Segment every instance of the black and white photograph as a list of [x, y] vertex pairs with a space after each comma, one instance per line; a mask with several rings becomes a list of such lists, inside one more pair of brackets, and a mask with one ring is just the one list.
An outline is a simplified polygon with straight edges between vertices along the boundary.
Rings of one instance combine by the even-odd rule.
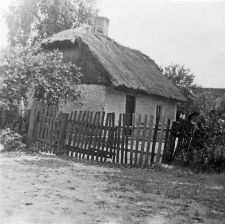
[[0, 0], [0, 224], [225, 224], [225, 0]]

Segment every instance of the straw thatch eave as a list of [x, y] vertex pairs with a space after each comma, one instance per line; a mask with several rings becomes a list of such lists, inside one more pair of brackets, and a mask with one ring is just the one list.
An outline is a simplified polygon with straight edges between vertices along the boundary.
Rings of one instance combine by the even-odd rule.
[[119, 44], [110, 38], [88, 31], [86, 27], [63, 31], [48, 38], [43, 40], [41, 44], [43, 47], [48, 49], [57, 48], [61, 49], [66, 48], [71, 48], [77, 44], [82, 45], [90, 54], [97, 64], [103, 68], [111, 86], [116, 89], [128, 90], [134, 92], [163, 97], [169, 99], [180, 101], [184, 101], [186, 100], [177, 87], [174, 86], [161, 72], [157, 64], [146, 55], [137, 50], [130, 49]]

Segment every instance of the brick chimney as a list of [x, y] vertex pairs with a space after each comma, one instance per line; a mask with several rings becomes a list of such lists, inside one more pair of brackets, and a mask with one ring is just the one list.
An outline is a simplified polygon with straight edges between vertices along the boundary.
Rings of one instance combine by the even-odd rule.
[[95, 31], [96, 31], [102, 34], [107, 37], [108, 37], [109, 23], [109, 19], [105, 17], [97, 17], [96, 20]]

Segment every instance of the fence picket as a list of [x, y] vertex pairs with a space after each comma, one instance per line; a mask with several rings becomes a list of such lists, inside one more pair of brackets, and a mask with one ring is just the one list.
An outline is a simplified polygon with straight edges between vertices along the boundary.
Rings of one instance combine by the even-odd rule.
[[29, 122], [29, 126], [27, 135], [26, 140], [26, 147], [29, 148], [30, 148], [33, 143], [37, 140], [38, 140], [39, 135], [40, 117], [40, 106], [41, 102], [39, 101], [34, 100], [32, 105], [31, 110]]
[[[32, 136], [33, 134], [32, 143], [36, 141], [36, 140], [39, 141], [40, 135], [41, 118], [41, 103], [40, 101], [35, 105], [37, 106], [31, 109], [35, 110], [34, 115], [36, 119], [34, 121], [34, 125], [35, 126], [31, 127], [31, 130], [33, 127], [33, 131], [31, 132]], [[36, 130], [34, 129], [35, 127], [36, 124]], [[28, 127], [30, 128], [30, 126]]]
[[151, 147], [151, 143], [153, 131], [153, 127], [154, 117], [153, 115], [150, 115], [149, 129], [148, 129], [149, 131], [147, 141], [147, 146], [145, 160], [145, 166], [146, 168], [149, 164], [149, 156], [151, 155], [150, 153]]
[[39, 102], [37, 107], [34, 109], [39, 111], [34, 114], [38, 114], [36, 115], [39, 116], [39, 121], [37, 125], [37, 130], [36, 134], [38, 142], [40, 141], [40, 135], [43, 123], [42, 119], [41, 106], [41, 102]]
[[45, 146], [45, 152], [48, 152], [49, 148], [49, 144], [50, 130], [50, 122], [51, 110], [51, 106], [48, 106], [48, 112], [46, 116], [46, 134], [44, 138]]
[[106, 120], [105, 121], [105, 125], [103, 130], [103, 134], [102, 145], [100, 156], [100, 160], [102, 163], [105, 151], [105, 144], [106, 146], [105, 142], [107, 133], [108, 126], [107, 128], [109, 119], [109, 115], [107, 112]]
[[76, 147], [75, 156], [77, 159], [79, 153], [79, 157], [80, 155], [80, 150], [81, 152], [80, 145], [82, 138], [83, 131], [85, 118], [86, 118], [87, 111], [83, 111], [82, 118], [79, 122], [78, 120], [79, 124], [79, 126], [78, 135]]
[[90, 114], [90, 111], [88, 111], [86, 115], [86, 118], [84, 118], [84, 124], [83, 122], [82, 132], [81, 137], [82, 135], [81, 139], [80, 148], [79, 146], [80, 150], [79, 158], [81, 158], [82, 155], [82, 158], [85, 153], [84, 149], [83, 148], [83, 144], [84, 146], [86, 139], [87, 141], [87, 130], [88, 122]]
[[88, 151], [87, 147], [90, 140], [91, 131], [90, 133], [90, 131], [92, 126], [93, 112], [90, 112], [90, 114], [89, 118], [87, 122], [87, 131], [86, 138], [84, 144], [84, 152], [82, 158], [83, 160], [85, 157], [85, 155], [88, 155]]
[[146, 137], [147, 129], [146, 131], [147, 123], [147, 115], [145, 115], [144, 118], [144, 124], [143, 129], [142, 142], [140, 156], [139, 165], [142, 165], [143, 161], [144, 150], [145, 148]]
[[69, 114], [65, 113], [62, 113], [61, 117], [60, 122], [61, 123], [59, 127], [59, 142], [58, 140], [56, 155], [60, 155], [64, 154], [65, 150], [64, 152], [65, 140], [65, 134], [68, 122]]
[[53, 126], [53, 142], [54, 140], [53, 149], [53, 154], [57, 154], [56, 153], [58, 142], [58, 137], [59, 123], [59, 119], [61, 112], [54, 121]]
[[125, 136], [126, 122], [126, 114], [123, 114], [122, 116], [123, 120], [122, 118], [123, 122], [122, 125], [122, 132], [121, 147], [121, 164], [125, 163], [124, 162], [124, 160], [125, 146], [124, 148], [125, 142]]
[[106, 152], [104, 158], [104, 162], [108, 161], [107, 160], [108, 154], [109, 156], [109, 151], [111, 143], [111, 123], [112, 115], [113, 114], [109, 113], [108, 128], [107, 126], [108, 133], [107, 138], [108, 136], [106, 144]]
[[[117, 142], [118, 130], [115, 125], [114, 130], [114, 134], [113, 149], [113, 163], [116, 163], [117, 149]], [[115, 117], [113, 118], [115, 119]], [[115, 124], [115, 120], [114, 121]]]
[[95, 112], [95, 115], [93, 121], [91, 125], [90, 134], [90, 136], [88, 144], [87, 158], [88, 160], [91, 155], [92, 151], [91, 149], [92, 145], [92, 141], [94, 133], [95, 126], [97, 117], [97, 112]]
[[50, 106], [48, 106], [48, 111], [46, 115], [46, 134], [44, 138], [45, 144], [45, 152], [48, 152], [49, 148], [49, 144], [50, 130], [50, 118], [52, 110], [52, 107]]
[[134, 161], [134, 165], [137, 165], [137, 161], [139, 150], [139, 143], [141, 128], [140, 129], [141, 125], [141, 114], [139, 114], [138, 119], [137, 133], [136, 140], [135, 155]]
[[133, 154], [134, 140], [134, 135], [135, 121], [135, 114], [133, 114], [132, 124], [131, 135], [131, 139], [130, 154], [130, 163], [132, 166], [133, 162]]
[[54, 124], [56, 117], [57, 113], [57, 109], [55, 105], [53, 105], [52, 108], [50, 122], [50, 140], [49, 138], [50, 150], [49, 148], [50, 153], [53, 153], [53, 149], [55, 141], [54, 143]]
[[125, 164], [129, 163], [128, 162], [128, 156], [129, 148], [128, 150], [129, 140], [129, 126], [130, 114], [125, 114], [126, 125], [125, 128]]
[[47, 109], [47, 105], [43, 104], [42, 103], [41, 114], [41, 118], [42, 124], [40, 134], [40, 139], [39, 148], [38, 146], [39, 151], [44, 151], [44, 146], [45, 142], [44, 140], [46, 133], [46, 119]]
[[112, 138], [110, 148], [110, 152], [112, 160], [113, 164], [115, 160], [115, 140], [116, 136], [115, 121], [115, 113], [112, 113], [111, 126], [111, 136]]
[[76, 117], [77, 111], [73, 111], [75, 112], [71, 112], [71, 115], [69, 121], [68, 134], [68, 138], [66, 142], [67, 142], [67, 152], [69, 156], [69, 153], [72, 157], [73, 146], [72, 148], [74, 133], [74, 129], [75, 121], [74, 121]]
[[169, 140], [168, 142], [169, 138], [170, 126], [170, 119], [168, 119], [167, 124], [165, 138], [164, 144], [164, 148], [163, 153], [162, 162], [167, 162], [165, 161], [166, 157], [166, 156], [168, 144]]
[[161, 155], [161, 149], [163, 140], [163, 136], [165, 123], [165, 117], [162, 118], [161, 129], [159, 138], [158, 149], [156, 157], [156, 163], [159, 162]]
[[95, 112], [97, 113], [97, 117], [95, 126], [94, 137], [93, 146], [91, 156], [91, 160], [94, 160], [96, 148], [98, 137], [99, 127], [100, 117], [101, 113], [99, 112]]
[[76, 111], [72, 114], [74, 114], [71, 120], [71, 128], [70, 137], [70, 141], [68, 143], [68, 147], [67, 145], [69, 152], [70, 150], [70, 156], [73, 157], [74, 153], [75, 141], [76, 125], [76, 119], [78, 115], [78, 112]]
[[72, 121], [74, 114], [74, 112], [71, 112], [69, 117], [68, 126], [66, 132], [66, 141], [65, 139], [67, 147], [66, 148], [66, 154], [69, 155], [70, 148], [71, 142], [71, 135], [72, 125]]
[[76, 146], [77, 148], [77, 142], [79, 135], [80, 126], [80, 122], [78, 121], [80, 121], [82, 117], [82, 113], [84, 112], [80, 111], [79, 112], [78, 119], [74, 121], [74, 136], [73, 145], [73, 149], [72, 154], [76, 157], [77, 157], [76, 153], [77, 149]]
[[120, 157], [120, 141], [121, 129], [122, 115], [123, 114], [119, 114], [118, 130], [117, 133], [117, 151], [116, 162], [119, 163]]
[[151, 157], [151, 166], [154, 162], [155, 154], [155, 150], [157, 138], [158, 130], [159, 125], [160, 117], [156, 117], [156, 121], [154, 133], [153, 138], [152, 148]]
[[103, 140], [102, 135], [103, 129], [105, 116], [105, 112], [102, 112], [101, 119], [100, 127], [99, 130], [99, 134], [97, 148], [96, 160], [98, 161], [100, 157], [101, 153], [101, 145], [103, 144], [102, 142], [102, 138]]

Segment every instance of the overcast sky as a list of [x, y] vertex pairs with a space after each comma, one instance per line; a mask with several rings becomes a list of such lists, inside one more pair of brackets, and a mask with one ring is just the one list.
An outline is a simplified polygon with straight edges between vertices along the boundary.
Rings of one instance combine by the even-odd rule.
[[[225, 88], [225, 1], [167, 1], [137, 0], [101, 0], [100, 7], [100, 15], [110, 18], [109, 36], [121, 44], [131, 48], [140, 50], [152, 58], [158, 65], [163, 67], [172, 63], [177, 63], [191, 69], [191, 71], [195, 76], [195, 82], [205, 87]], [[0, 27], [1, 33], [0, 46], [6, 44], [6, 37], [7, 29], [2, 21]], [[9, 1], [4, 1], [0, 0], [0, 7], [2, 10]]]

